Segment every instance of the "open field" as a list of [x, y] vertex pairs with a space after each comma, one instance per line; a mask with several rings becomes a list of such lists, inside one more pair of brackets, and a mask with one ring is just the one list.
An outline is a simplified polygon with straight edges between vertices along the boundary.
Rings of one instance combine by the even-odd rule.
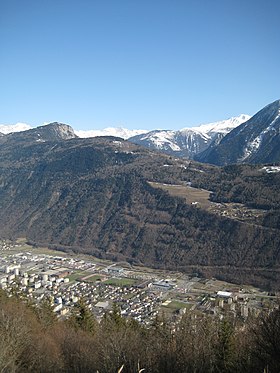
[[170, 193], [172, 196], [184, 198], [187, 204], [191, 204], [196, 205], [205, 209], [209, 208], [211, 206], [211, 202], [209, 201], [210, 191], [209, 191], [202, 189], [194, 188], [189, 186], [179, 185], [165, 184], [153, 182], [149, 182], [149, 184], [153, 187], [162, 189]]
[[105, 281], [103, 282], [108, 285], [119, 286], [129, 286], [134, 285], [137, 281], [133, 279], [127, 278], [112, 278]]
[[240, 203], [216, 203], [209, 200], [211, 192], [203, 189], [194, 188], [189, 186], [179, 185], [166, 184], [153, 182], [148, 183], [153, 187], [162, 189], [166, 191], [171, 195], [175, 197], [179, 197], [184, 198], [186, 203], [197, 207], [205, 209], [217, 215], [224, 216], [233, 219], [250, 223], [256, 223], [256, 219], [260, 218], [267, 212], [266, 210], [250, 208]]
[[177, 300], [171, 300], [171, 302], [166, 305], [163, 305], [164, 307], [169, 308], [173, 310], [186, 308], [189, 309], [193, 306], [193, 304], [181, 302]]
[[69, 275], [68, 277], [70, 281], [82, 281], [82, 279], [86, 276], [91, 274], [89, 272], [79, 271], [75, 271], [75, 272]]
[[96, 274], [91, 275], [93, 274], [86, 276], [80, 279], [83, 281], [90, 282], [92, 282], [93, 283], [97, 281], [103, 281], [106, 277], [107, 276]]
[[47, 247], [38, 247], [32, 246], [26, 243], [26, 239], [24, 238], [18, 238], [16, 241], [16, 245], [15, 247], [11, 247], [10, 251], [14, 253], [28, 251], [28, 252], [32, 252], [32, 254], [41, 254], [53, 256], [69, 257], [70, 254], [65, 252], [56, 250], [50, 249]]

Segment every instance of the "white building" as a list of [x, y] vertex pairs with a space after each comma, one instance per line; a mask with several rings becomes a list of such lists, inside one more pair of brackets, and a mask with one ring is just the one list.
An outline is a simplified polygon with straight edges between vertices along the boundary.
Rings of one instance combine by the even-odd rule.
[[231, 292], [223, 291], [218, 291], [217, 294], [218, 297], [224, 298], [228, 298], [232, 297], [232, 293]]

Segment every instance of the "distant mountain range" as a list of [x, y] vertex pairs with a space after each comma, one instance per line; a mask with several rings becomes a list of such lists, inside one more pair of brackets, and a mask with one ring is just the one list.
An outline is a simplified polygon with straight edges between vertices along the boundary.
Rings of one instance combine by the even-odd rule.
[[[74, 131], [77, 136], [81, 138], [86, 138], [102, 136], [110, 136], [119, 137], [125, 139], [141, 134], [147, 133], [149, 130], [143, 130], [139, 129], [131, 130], [126, 128], [120, 127], [110, 127], [99, 130], [78, 130]], [[20, 132], [32, 129], [30, 125], [23, 123], [18, 123], [11, 125], [0, 125], [0, 136], [3, 135], [12, 133], [16, 132]], [[42, 127], [44, 126], [39, 126]]]
[[0, 133], [3, 134], [7, 134], [15, 132], [19, 132], [27, 130], [32, 128], [31, 126], [25, 123], [18, 123], [9, 125], [8, 124], [4, 125], [0, 125]]
[[224, 165], [238, 163], [269, 163], [280, 162], [280, 100], [276, 100], [258, 112], [252, 117], [244, 114], [224, 121], [202, 125], [198, 127], [188, 128], [177, 131], [152, 131], [145, 134], [134, 136], [128, 140], [151, 149], [156, 149], [172, 155], [184, 157], [206, 163], [223, 166]]
[[146, 147], [150, 149], [156, 149], [172, 155], [185, 157], [191, 159], [193, 159], [195, 155], [200, 153], [207, 149], [210, 145], [219, 143], [224, 136], [242, 123], [248, 120], [250, 116], [243, 114], [240, 116], [217, 122], [202, 125], [197, 127], [185, 128], [177, 131], [165, 130], [155, 130], [129, 138], [129, 141]]
[[[74, 131], [78, 137], [85, 138], [103, 136], [112, 136], [127, 139], [132, 142], [144, 146], [148, 148], [162, 151], [168, 154], [190, 158], [208, 148], [210, 144], [217, 143], [229, 132], [234, 128], [250, 118], [248, 115], [242, 114], [240, 116], [221, 121], [184, 129], [176, 131], [172, 130], [155, 130], [151, 131], [138, 129], [132, 130], [121, 127], [110, 127], [100, 130], [89, 130], [85, 131], [81, 130]], [[0, 133], [7, 134], [15, 132], [25, 131], [31, 129], [29, 125], [22, 123], [18, 123], [15, 125], [0, 125]]]
[[81, 130], [76, 130], [75, 132], [78, 137], [85, 138], [95, 137], [102, 136], [110, 136], [119, 137], [125, 139], [138, 135], [143, 134], [148, 132], [148, 130], [131, 130], [126, 128], [120, 127], [110, 127], [100, 130], [89, 130], [85, 131]]
[[[194, 159], [200, 162], [208, 163], [218, 165], [224, 165], [236, 163], [267, 163], [280, 162], [280, 100], [277, 100], [264, 108], [252, 117], [245, 114], [222, 121], [201, 125], [196, 127], [186, 128], [177, 131], [171, 130], [155, 130], [151, 131], [141, 130], [131, 130], [124, 128], [106, 128], [102, 130], [80, 131], [75, 131], [70, 127], [64, 124], [65, 133], [60, 135], [72, 138], [76, 136], [81, 137], [113, 136], [125, 139], [131, 142], [145, 147], [151, 150], [155, 150], [179, 157], [184, 157], [188, 159]], [[44, 139], [41, 132], [44, 126], [37, 127], [36, 135], [30, 130], [30, 126], [22, 123], [19, 123], [13, 126], [0, 125], [0, 135], [2, 143], [6, 137], [11, 135], [7, 132], [16, 132], [20, 130], [24, 130], [34, 137], [33, 141], [46, 141], [51, 139]], [[18, 132], [18, 137], [21, 137], [23, 132]]]

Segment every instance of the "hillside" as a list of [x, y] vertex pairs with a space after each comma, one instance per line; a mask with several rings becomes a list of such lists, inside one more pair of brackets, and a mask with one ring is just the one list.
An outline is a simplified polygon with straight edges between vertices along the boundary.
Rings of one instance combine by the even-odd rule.
[[204, 162], [218, 165], [222, 165], [238, 163], [251, 163], [255, 164], [260, 163], [267, 163], [280, 162], [280, 100], [277, 100], [264, 108], [247, 121], [234, 129], [222, 139], [220, 143], [210, 147], [200, 154], [196, 156], [197, 160]]
[[[209, 276], [220, 276], [230, 280], [253, 282], [266, 286], [274, 286], [279, 280], [279, 253], [280, 237], [277, 222], [280, 205], [277, 190], [279, 183], [279, 173], [260, 172], [258, 168], [222, 169], [184, 160], [153, 152], [118, 138], [98, 138], [86, 139], [72, 138], [62, 141], [59, 135], [51, 141], [33, 141], [37, 129], [33, 129], [24, 140], [24, 134], [10, 135], [0, 146], [0, 237], [25, 237], [32, 242], [48, 244], [54, 247], [80, 251], [116, 260], [126, 260], [139, 264], [189, 271], [194, 270]], [[189, 203], [181, 196], [173, 196], [161, 188], [152, 186], [151, 182], [186, 185], [211, 191], [211, 204], [237, 202], [236, 185], [242, 190], [240, 203], [260, 209], [265, 198], [265, 212], [249, 223], [230, 216], [226, 217], [216, 210], [211, 211]], [[253, 191], [258, 190], [259, 196]]]

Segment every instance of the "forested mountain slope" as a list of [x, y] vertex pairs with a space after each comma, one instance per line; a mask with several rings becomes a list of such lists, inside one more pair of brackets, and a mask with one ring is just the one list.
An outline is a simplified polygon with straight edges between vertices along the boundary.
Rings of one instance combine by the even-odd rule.
[[[269, 173], [257, 166], [240, 166], [222, 169], [184, 160], [153, 152], [117, 138], [70, 139], [65, 141], [59, 138], [44, 142], [21, 138], [20, 142], [10, 134], [10, 139], [0, 145], [0, 235], [4, 237], [25, 237], [32, 242], [49, 244], [59, 248], [81, 251], [116, 260], [127, 260], [134, 263], [183, 270], [191, 270], [212, 276], [220, 276], [230, 280], [246, 281], [273, 286], [279, 281], [279, 258], [280, 238], [278, 227], [280, 200], [277, 191], [279, 183], [279, 172]], [[267, 210], [252, 224], [218, 214], [190, 204], [183, 198], [171, 196], [165, 191], [151, 186], [150, 181], [168, 184], [190, 185], [212, 191], [211, 197], [214, 202], [239, 202]]]

